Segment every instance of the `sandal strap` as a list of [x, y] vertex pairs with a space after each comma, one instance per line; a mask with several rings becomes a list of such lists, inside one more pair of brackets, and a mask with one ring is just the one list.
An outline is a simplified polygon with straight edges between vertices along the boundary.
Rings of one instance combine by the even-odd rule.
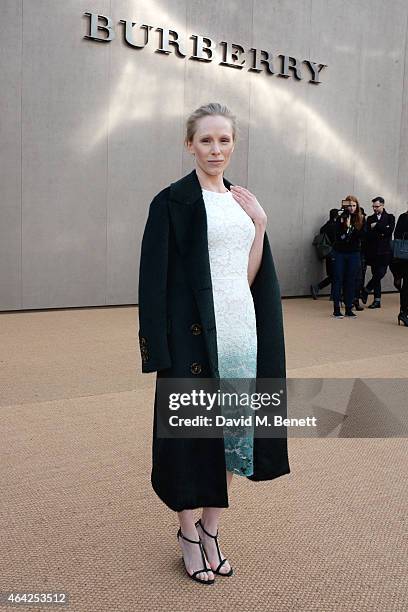
[[196, 523], [195, 525], [199, 524], [205, 534], [214, 539], [217, 539], [218, 535], [218, 529], [216, 535], [213, 535], [208, 532], [204, 527], [201, 521], [201, 519], [199, 519]]
[[216, 571], [218, 571], [219, 567], [221, 567], [222, 563], [226, 561], [228, 559], [222, 559], [222, 557], [219, 546], [218, 541], [218, 528], [215, 536], [206, 531], [202, 524], [201, 519], [199, 519], [195, 525], [199, 524], [204, 533], [215, 540], [216, 548], [220, 563]]
[[222, 566], [227, 560], [227, 558], [224, 558], [220, 563], [216, 569], [212, 571], [216, 572], [215, 573], [219, 572], [219, 571]]
[[189, 575], [192, 577], [193, 577], [200, 573], [206, 573], [210, 571], [213, 571], [206, 568], [200, 570], [198, 570]]
[[206, 559], [203, 545], [201, 541], [202, 540], [194, 541], [192, 540], [183, 535], [182, 531], [181, 533], [181, 528], [179, 528], [179, 530], [177, 534], [177, 537], [181, 537], [185, 540], [191, 543], [198, 544], [200, 548], [201, 555], [204, 568], [200, 570], [198, 570], [192, 574], [190, 575], [194, 576], [198, 573], [212, 571], [211, 567], [207, 569], [206, 563]]
[[202, 542], [200, 540], [200, 548], [203, 564], [205, 568], [205, 570], [203, 571], [212, 571], [210, 566], [209, 570], [208, 569], [207, 567], [205, 554]]
[[181, 537], [185, 540], [191, 543], [198, 544], [202, 543], [199, 541], [201, 540], [195, 541], [194, 541], [188, 538], [181, 532], [181, 528], [179, 528], [179, 530], [177, 534], [177, 537]]

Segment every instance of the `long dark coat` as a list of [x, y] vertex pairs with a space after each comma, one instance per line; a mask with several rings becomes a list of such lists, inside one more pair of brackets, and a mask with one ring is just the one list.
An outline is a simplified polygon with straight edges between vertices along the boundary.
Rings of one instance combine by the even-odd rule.
[[[219, 377], [217, 351], [216, 330], [207, 237], [207, 218], [200, 184], [195, 169], [191, 173], [161, 191], [152, 201], [142, 241], [139, 283], [139, 339], [142, 362], [142, 372], [157, 372], [154, 412], [152, 467], [151, 482], [156, 493], [168, 507], [175, 511], [205, 507], [228, 507], [224, 443], [223, 439], [170, 439], [157, 437], [157, 377]], [[280, 292], [268, 238], [265, 232], [261, 266], [251, 287], [256, 316], [258, 349], [257, 360], [257, 378], [285, 378], [285, 353]], [[252, 481], [268, 480], [290, 473], [286, 438], [254, 438], [254, 474], [248, 477]], [[224, 184], [228, 189], [232, 184], [224, 178]]]
[[[371, 266], [389, 265], [392, 258], [392, 251], [391, 240], [395, 225], [395, 219], [394, 215], [387, 213], [384, 209], [379, 222], [376, 214], [368, 216], [366, 220], [365, 245], [365, 253], [367, 264]], [[372, 230], [371, 223], [376, 223], [376, 225]]]
[[[395, 239], [408, 239], [408, 211], [400, 215], [397, 222], [395, 229], [394, 236]], [[403, 260], [393, 259], [390, 265], [390, 269], [394, 276], [401, 277], [408, 276], [408, 260]]]

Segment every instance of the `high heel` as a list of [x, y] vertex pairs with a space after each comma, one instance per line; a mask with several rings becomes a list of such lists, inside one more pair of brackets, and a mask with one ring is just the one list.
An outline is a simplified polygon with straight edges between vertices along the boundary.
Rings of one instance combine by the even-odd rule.
[[399, 326], [402, 321], [403, 325], [408, 327], [408, 313], [404, 312], [400, 312], [398, 315], [398, 324]]
[[188, 571], [184, 561], [184, 556], [182, 556], [183, 563], [187, 574], [191, 579], [198, 582], [202, 584], [214, 584], [214, 579], [203, 580], [197, 577], [197, 574], [211, 571], [212, 572], [211, 568], [206, 568], [206, 561], [203, 544], [202, 544], [201, 540], [195, 541], [189, 539], [183, 535], [180, 527], [177, 533], [177, 539], [181, 538], [191, 543], [197, 544], [199, 545], [203, 563], [204, 567], [196, 571], [191, 574]]
[[[222, 566], [227, 560], [226, 558], [222, 559], [220, 550], [218, 542], [218, 529], [215, 536], [211, 534], [204, 528], [200, 518], [195, 524], [195, 526], [199, 525], [200, 527], [206, 535], [214, 539], [216, 544], [217, 551], [219, 559], [219, 564], [215, 570], [212, 570], [214, 574], [221, 576], [225, 576], [229, 577], [233, 574], [233, 570], [231, 566], [229, 572], [224, 573], [219, 571]], [[203, 550], [205, 551], [205, 546]], [[208, 554], [207, 557], [208, 559]]]

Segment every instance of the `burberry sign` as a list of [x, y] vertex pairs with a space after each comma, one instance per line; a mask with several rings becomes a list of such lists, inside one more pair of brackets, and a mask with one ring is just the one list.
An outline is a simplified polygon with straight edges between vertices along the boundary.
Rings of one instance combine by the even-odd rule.
[[[153, 50], [158, 53], [167, 54], [174, 52], [178, 57], [204, 62], [218, 61], [219, 65], [241, 70], [245, 68], [249, 71], [259, 73], [263, 72], [269, 75], [273, 75], [285, 78], [308, 79], [310, 83], [319, 84], [321, 72], [327, 65], [306, 59], [302, 60], [285, 54], [271, 54], [268, 50], [252, 47], [246, 50], [242, 45], [228, 41], [222, 41], [217, 43], [208, 36], [193, 34], [189, 37], [191, 50], [187, 50], [186, 40], [180, 33], [175, 30], [127, 20], [120, 20], [125, 43], [136, 49], [142, 49], [148, 46], [159, 45]], [[108, 16], [87, 12], [83, 14], [89, 17], [89, 33], [84, 38], [104, 43], [111, 42], [115, 37], [115, 31], [112, 19]], [[156, 42], [150, 40], [152, 31], [158, 32]]]

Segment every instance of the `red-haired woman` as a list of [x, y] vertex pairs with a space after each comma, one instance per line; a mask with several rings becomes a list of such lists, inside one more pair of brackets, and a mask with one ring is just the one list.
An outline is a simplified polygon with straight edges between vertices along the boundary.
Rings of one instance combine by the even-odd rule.
[[352, 195], [348, 195], [343, 201], [336, 223], [335, 240], [332, 253], [333, 257], [333, 293], [334, 309], [333, 316], [336, 318], [344, 318], [340, 308], [341, 289], [344, 288], [345, 317], [355, 318], [356, 316], [352, 309], [355, 292], [356, 281], [361, 267], [361, 240], [364, 230], [364, 218], [359, 205], [358, 199]]

